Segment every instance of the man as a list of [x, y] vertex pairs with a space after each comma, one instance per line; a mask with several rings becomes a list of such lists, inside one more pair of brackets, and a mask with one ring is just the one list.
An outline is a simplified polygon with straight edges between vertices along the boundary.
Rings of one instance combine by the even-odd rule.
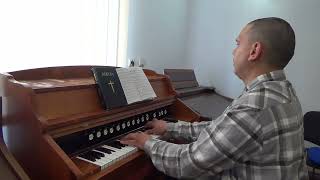
[[304, 153], [303, 126], [302, 113], [299, 101], [291, 84], [285, 77], [283, 70], [294, 54], [295, 42], [294, 32], [290, 25], [282, 19], [273, 17], [254, 20], [243, 28], [236, 40], [237, 46], [233, 52], [235, 74], [245, 83], [245, 90], [241, 96], [234, 100], [218, 118], [210, 122], [190, 123], [183, 122], [171, 123], [156, 119], [146, 125], [151, 128], [147, 133], [162, 135], [166, 134], [172, 137], [181, 137], [195, 139], [192, 143], [179, 145], [156, 139], [145, 133], [132, 133], [122, 139], [122, 143], [136, 146], [144, 150], [151, 158], [156, 168], [168, 175], [178, 178], [238, 179], [245, 180], [294, 180], [308, 179]]

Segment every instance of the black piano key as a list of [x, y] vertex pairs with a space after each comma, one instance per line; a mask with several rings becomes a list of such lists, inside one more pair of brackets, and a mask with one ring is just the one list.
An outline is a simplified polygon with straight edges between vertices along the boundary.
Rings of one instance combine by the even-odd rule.
[[116, 149], [122, 149], [118, 147], [119, 146], [115, 147], [116, 146], [112, 143], [114, 142], [109, 142], [104, 144], [112, 147], [118, 148]]
[[101, 155], [100, 155], [96, 153], [94, 152], [96, 151], [90, 151], [88, 152], [90, 156], [94, 157], [96, 159], [101, 159]]
[[89, 151], [90, 152], [87, 152], [83, 155], [85, 156], [89, 158], [89, 159], [93, 159], [94, 160], [99, 158], [97, 158]]
[[80, 154], [79, 157], [81, 157], [90, 161], [96, 162], [95, 161], [97, 160], [95, 158], [87, 154]]
[[106, 144], [108, 145], [115, 148], [119, 149], [123, 148], [121, 146], [113, 142]]
[[[108, 148], [103, 147], [101, 147], [106, 149], [110, 151], [111, 151], [111, 153], [116, 151]], [[105, 143], [105, 145], [108, 145], [108, 143]]]
[[94, 155], [90, 152], [88, 152], [86, 156], [91, 159], [95, 159], [93, 160], [100, 159], [98, 157]]
[[100, 147], [96, 148], [96, 150], [109, 154], [113, 153], [112, 152], [111, 150], [103, 147]]
[[118, 141], [114, 141], [115, 144], [121, 147], [126, 147], [126, 145], [122, 144]]
[[105, 156], [103, 153], [95, 151], [90, 151], [94, 153], [93, 154], [100, 158], [102, 157], [106, 157]]

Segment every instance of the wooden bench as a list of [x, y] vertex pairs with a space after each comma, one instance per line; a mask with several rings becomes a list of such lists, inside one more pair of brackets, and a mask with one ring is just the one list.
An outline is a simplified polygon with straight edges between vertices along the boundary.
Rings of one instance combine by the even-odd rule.
[[173, 86], [175, 89], [178, 96], [179, 97], [184, 97], [193, 95], [202, 94], [200, 93], [214, 92], [214, 88], [213, 87], [209, 87], [199, 86], [199, 83], [197, 82], [194, 70], [190, 69], [164, 69], [164, 74], [168, 76], [169, 76]]

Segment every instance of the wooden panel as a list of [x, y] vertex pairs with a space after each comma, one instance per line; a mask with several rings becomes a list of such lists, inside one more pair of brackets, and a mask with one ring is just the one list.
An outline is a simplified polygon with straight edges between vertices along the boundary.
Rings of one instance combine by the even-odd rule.
[[35, 109], [39, 116], [45, 119], [52, 119], [82, 113], [86, 113], [98, 111], [103, 111], [101, 104], [96, 88], [92, 87], [91, 88], [79, 89], [73, 89], [62, 91], [54, 91], [43, 93], [36, 94], [34, 100], [34, 105]]
[[27, 80], [49, 79], [60, 79], [77, 78], [81, 78], [92, 77], [91, 66], [63, 66], [59, 67], [53, 67], [41, 68], [28, 70], [24, 70], [12, 72], [8, 73], [12, 75], [13, 75], [15, 79], [20, 81]]
[[49, 122], [53, 124], [51, 124], [48, 129], [50, 133], [54, 138], [58, 137], [90, 128], [109, 123], [134, 116], [138, 114], [144, 113], [155, 109], [171, 105], [174, 101], [175, 99], [170, 98], [164, 101], [153, 102], [151, 101], [145, 104], [138, 104], [135, 106], [130, 107], [125, 112], [123, 108], [122, 111], [116, 111], [116, 113], [112, 112], [113, 113], [108, 113], [108, 112], [104, 114], [98, 113], [99, 116], [90, 116], [83, 118], [84, 117], [75, 116], [69, 119], [68, 118], [62, 119], [64, 118], [60, 119], [52, 120], [55, 122]]
[[170, 92], [170, 89], [166, 88], [163, 87], [169, 87], [165, 85], [167, 85], [167, 82], [165, 81], [153, 81], [151, 84], [157, 96], [157, 97], [161, 98], [162, 97], [167, 97], [173, 95], [173, 94], [174, 93], [172, 89]]
[[4, 142], [2, 128], [2, 98], [0, 95], [0, 115], [1, 113], [0, 120], [0, 168], [1, 172], [0, 175], [0, 179], [11, 180], [28, 180], [30, 179], [20, 165], [9, 151], [6, 146]]
[[108, 168], [105, 170], [101, 171], [101, 172], [89, 177], [88, 180], [97, 180], [95, 179], [104, 180], [116, 179], [127, 180], [131, 180], [152, 179], [164, 179], [164, 175], [158, 171], [156, 170], [151, 161], [142, 151], [140, 151], [129, 157]]
[[191, 69], [164, 69], [164, 74], [166, 74], [170, 79], [175, 89], [180, 89], [187, 88], [198, 87], [199, 85], [197, 81], [193, 70]]
[[3, 112], [3, 125], [7, 127], [7, 142], [8, 148], [30, 177], [32, 179], [73, 179], [77, 175], [71, 171], [70, 167], [66, 161], [62, 161], [61, 158], [52, 147], [48, 145], [40, 128], [38, 119], [34, 114], [33, 108], [30, 103], [31, 99], [30, 91], [19, 84], [10, 84], [9, 82], [8, 87], [7, 95], [3, 100], [3, 105], [7, 107]]
[[164, 74], [169, 76], [171, 81], [173, 82], [180, 81], [197, 81], [193, 70], [191, 69], [164, 69]]
[[195, 81], [178, 81], [176, 82], [172, 82], [173, 85], [175, 89], [179, 89], [190, 88], [199, 87], [197, 82]]
[[179, 120], [191, 122], [199, 121], [200, 119], [200, 115], [196, 112], [195, 112], [186, 106], [182, 101], [178, 99], [171, 107], [170, 105], [171, 111], [173, 114], [174, 118]]
[[28, 180], [30, 179], [12, 155], [8, 150], [5, 145], [2, 139], [0, 141], [0, 168], [1, 172], [0, 175], [0, 179], [9, 180]]
[[184, 103], [185, 104], [192, 109], [200, 114], [203, 117], [208, 119], [206, 120], [213, 120], [220, 116], [228, 105], [230, 105], [232, 101], [232, 99], [222, 96], [216, 93], [202, 93], [197, 95], [181, 98]]

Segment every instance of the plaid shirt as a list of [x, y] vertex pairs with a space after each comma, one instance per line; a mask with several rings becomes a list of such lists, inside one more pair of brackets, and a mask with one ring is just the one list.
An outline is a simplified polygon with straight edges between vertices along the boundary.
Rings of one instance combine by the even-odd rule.
[[283, 70], [278, 70], [259, 76], [252, 82], [246, 88], [242, 95], [233, 101], [231, 105], [215, 120], [208, 122], [199, 122], [191, 123], [179, 121], [178, 123], [168, 123], [167, 135], [175, 138], [180, 137], [188, 138], [194, 141], [189, 144], [175, 144], [152, 138], [145, 143], [144, 148], [151, 158], [156, 168], [168, 175], [179, 178], [206, 179], [218, 179], [227, 180], [231, 179], [252, 180], [301, 180], [308, 179], [304, 150], [303, 125], [303, 120], [301, 108], [299, 101], [291, 84], [286, 78]]

